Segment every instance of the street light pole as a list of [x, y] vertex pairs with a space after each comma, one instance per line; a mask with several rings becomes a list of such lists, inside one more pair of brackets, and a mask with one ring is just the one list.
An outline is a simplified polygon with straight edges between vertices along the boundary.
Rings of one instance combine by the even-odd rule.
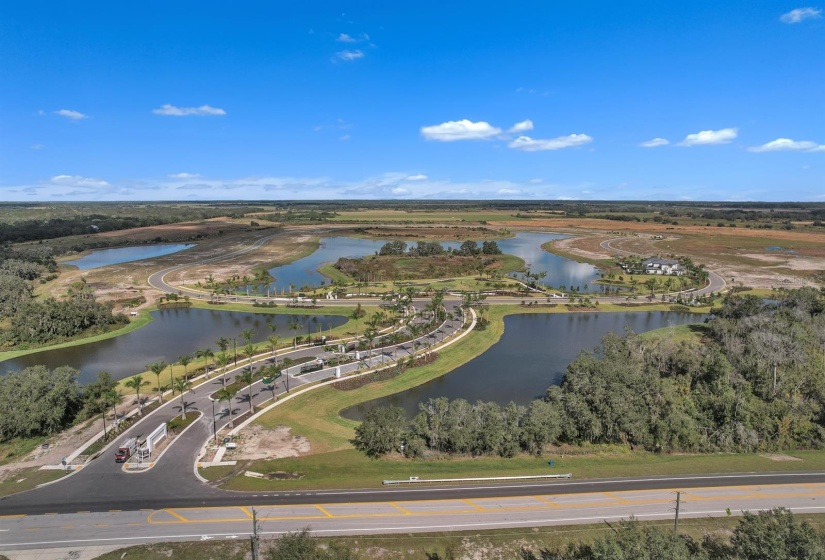
[[216, 445], [217, 444], [216, 423], [214, 400], [209, 399], [211, 400], [212, 409], [213, 421], [213, 434]]

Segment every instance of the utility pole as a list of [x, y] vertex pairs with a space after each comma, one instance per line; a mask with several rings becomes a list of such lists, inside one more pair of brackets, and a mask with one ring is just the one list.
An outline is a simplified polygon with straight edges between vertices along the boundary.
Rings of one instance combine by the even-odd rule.
[[256, 512], [254, 508], [251, 509], [252, 512], [253, 533], [250, 537], [251, 541], [251, 546], [252, 560], [259, 560], [259, 545], [258, 526], [256, 516]]
[[[676, 504], [674, 524], [674, 533], [678, 532], [678, 525], [680, 509], [680, 504], [681, 492], [677, 490], [676, 495]], [[253, 514], [254, 516], [254, 509]]]

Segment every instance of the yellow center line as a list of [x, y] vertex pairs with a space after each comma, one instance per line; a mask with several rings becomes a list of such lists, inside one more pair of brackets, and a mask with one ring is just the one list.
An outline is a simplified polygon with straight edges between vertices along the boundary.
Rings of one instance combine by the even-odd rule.
[[183, 522], [185, 522], [190, 521], [190, 520], [182, 516], [175, 511], [171, 509], [164, 509], [166, 510], [161, 510], [163, 511]]
[[251, 511], [246, 507], [245, 506], [241, 506], [240, 509], [247, 515], [249, 519], [252, 519], [253, 516]]
[[323, 507], [320, 505], [315, 505], [315, 507], [325, 515], [325, 516], [330, 518], [334, 516], [333, 515]]
[[482, 512], [486, 510], [482, 507], [477, 504], [473, 503], [471, 500], [467, 499], [460, 500], [473, 508], [477, 511]]
[[557, 508], [561, 507], [560, 505], [550, 500], [544, 498], [540, 496], [533, 496], [531, 497], [539, 501], [552, 507]]
[[60, 529], [72, 529], [76, 528], [72, 525], [68, 525], [64, 526], [60, 526]]
[[621, 504], [627, 504], [632, 503], [627, 499], [615, 493], [609, 492], [603, 492], [603, 495], [613, 499], [617, 502]]
[[400, 511], [404, 514], [407, 515], [411, 515], [410, 511], [398, 505], [397, 503], [393, 502], [389, 502], [389, 506], [390, 505]]

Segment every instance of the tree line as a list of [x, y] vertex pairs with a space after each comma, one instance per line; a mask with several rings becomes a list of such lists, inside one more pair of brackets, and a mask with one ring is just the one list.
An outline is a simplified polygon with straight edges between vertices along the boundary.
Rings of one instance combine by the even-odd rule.
[[825, 292], [809, 288], [777, 292], [775, 303], [753, 296], [728, 296], [705, 327], [706, 343], [678, 342], [667, 337], [651, 338], [631, 333], [606, 335], [594, 351], [583, 351], [569, 366], [560, 386], [550, 386], [543, 398], [534, 400], [528, 407], [479, 402], [472, 405], [463, 400], [434, 399], [419, 405], [420, 412], [409, 422], [400, 409], [380, 408], [372, 410], [357, 429], [353, 444], [369, 455], [378, 456], [401, 449], [409, 456], [443, 453], [511, 456], [519, 452], [542, 453], [550, 444], [623, 444], [633, 448], [665, 452], [753, 451], [821, 447], [825, 436]]
[[116, 383], [108, 372], [100, 372], [96, 381], [84, 386], [79, 385], [78, 378], [80, 373], [77, 369], [65, 366], [49, 370], [44, 366], [38, 365], [0, 376], [0, 424], [0, 443], [15, 438], [46, 436], [59, 432], [73, 423], [104, 411], [109, 406], [115, 406], [120, 399], [115, 392]]
[[439, 242], [419, 241], [414, 245], [408, 246], [405, 241], [395, 240], [384, 244], [378, 252], [378, 256], [404, 256], [417, 257], [436, 256], [446, 254], [453, 254], [461, 256], [497, 255], [502, 253], [495, 240], [483, 241], [480, 247], [477, 241], [470, 240], [464, 241], [459, 248], [451, 250], [446, 248]]
[[[610, 526], [613, 530], [605, 536], [590, 540], [575, 537], [565, 546], [543, 547], [536, 551], [530, 546], [524, 544], [514, 557], [523, 560], [776, 560], [825, 560], [825, 534], [786, 509], [778, 508], [770, 511], [746, 512], [731, 532], [722, 530], [706, 533], [701, 540], [677, 533], [668, 527], [648, 525], [644, 526], [634, 520], [625, 520]], [[366, 557], [349, 544], [336, 541], [323, 544], [311, 536], [308, 528], [300, 531], [286, 534], [274, 542], [264, 556], [272, 560], [356, 560]], [[472, 538], [463, 541], [461, 547], [449, 544], [430, 551], [425, 545], [421, 558], [431, 560], [450, 560], [469, 557], [478, 541]], [[374, 546], [365, 550], [371, 557], [378, 552]]]

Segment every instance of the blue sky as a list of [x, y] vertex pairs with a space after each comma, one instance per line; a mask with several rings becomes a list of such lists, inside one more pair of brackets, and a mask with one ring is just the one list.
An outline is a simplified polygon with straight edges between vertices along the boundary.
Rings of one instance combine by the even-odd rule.
[[385, 2], [32, 2], [5, 2], [0, 9], [0, 200], [154, 200], [416, 198], [518, 199], [825, 200], [825, 5], [779, 1], [662, 1]]

